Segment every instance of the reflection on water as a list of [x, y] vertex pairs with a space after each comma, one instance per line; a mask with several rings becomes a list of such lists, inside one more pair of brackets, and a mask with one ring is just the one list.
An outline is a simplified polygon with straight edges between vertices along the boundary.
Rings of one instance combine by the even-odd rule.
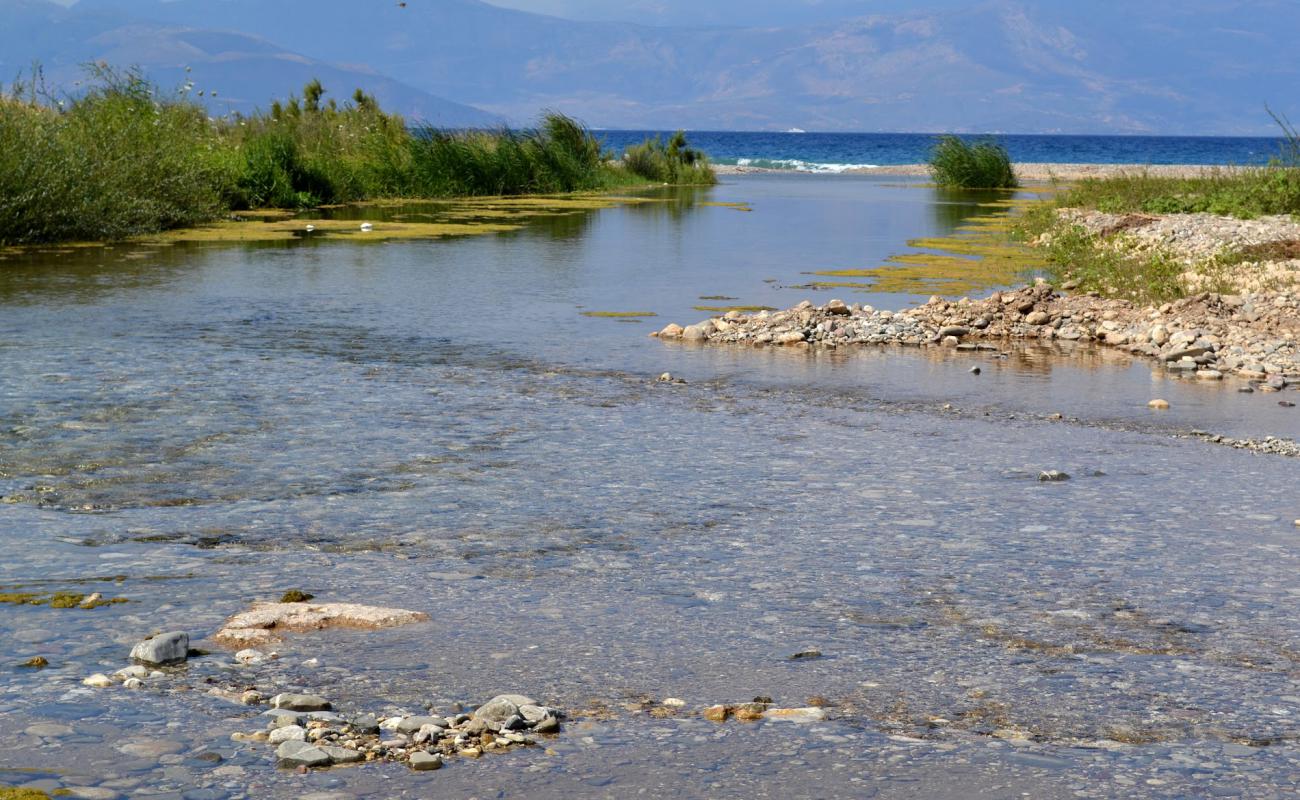
[[[1131, 784], [1148, 796], [1287, 796], [1299, 776], [1298, 737], [1295, 464], [1168, 437], [1177, 426], [1297, 435], [1297, 417], [1271, 400], [1162, 376], [1118, 353], [1080, 348], [795, 350], [680, 346], [645, 338], [650, 326], [581, 315], [583, 310], [643, 310], [688, 323], [702, 295], [786, 307], [808, 294], [788, 287], [802, 271], [881, 261], [909, 238], [941, 236], [988, 211], [942, 222], [925, 187], [794, 177], [748, 179], [660, 202], [575, 211], [500, 235], [364, 246], [311, 242], [241, 247], [98, 248], [0, 264], [0, 593], [38, 581], [51, 592], [85, 586], [128, 602], [88, 611], [5, 605], [0, 628], [10, 662], [45, 656], [47, 670], [0, 670], [0, 784], [40, 779], [183, 797], [474, 796], [489, 782], [507, 794], [560, 797], [668, 792], [681, 796], [1094, 797]], [[346, 711], [444, 710], [504, 691], [528, 691], [575, 712], [566, 732], [542, 750], [449, 765], [431, 777], [380, 766], [297, 775], [274, 770], [268, 747], [229, 736], [263, 727], [257, 711], [207, 695], [212, 685], [319, 691]], [[385, 603], [429, 612], [426, 626], [289, 637], [266, 667], [236, 668], [224, 652], [198, 659], [138, 692], [82, 688], [83, 676], [120, 667], [133, 640], [161, 628], [207, 635], [230, 613], [296, 586], [323, 598]], [[783, 705], [829, 704], [829, 722], [714, 725], [688, 713], [662, 719], [639, 712], [648, 698], [682, 697], [689, 709], [764, 695]], [[165, 738], [178, 753], [146, 758], [122, 752], [123, 743]], [[1145, 405], [1154, 391], [1172, 401], [1170, 414], [1154, 418]], [[918, 296], [874, 294], [871, 303], [899, 308]], [[1070, 473], [1066, 483], [1040, 483], [1045, 468]], [[751, 213], [702, 202], [749, 202]], [[657, 383], [666, 370], [688, 383]]]

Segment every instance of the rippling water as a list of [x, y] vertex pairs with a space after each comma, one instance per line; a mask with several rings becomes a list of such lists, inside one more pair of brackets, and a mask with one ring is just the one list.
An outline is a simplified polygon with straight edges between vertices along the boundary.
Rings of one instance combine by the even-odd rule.
[[[132, 602], [88, 611], [0, 606], [6, 664], [44, 654], [47, 670], [0, 669], [0, 782], [103, 786], [138, 797], [455, 796], [930, 797], [1293, 796], [1299, 772], [1297, 464], [1169, 436], [1194, 427], [1230, 433], [1300, 435], [1300, 418], [1270, 397], [1166, 378], [1117, 354], [1024, 348], [996, 355], [894, 349], [823, 353], [684, 347], [645, 338], [666, 321], [696, 321], [698, 304], [792, 305], [803, 271], [876, 265], [911, 237], [947, 233], [981, 207], [919, 185], [862, 178], [828, 181], [751, 177], [652, 203], [542, 220], [517, 233], [432, 242], [86, 250], [0, 264], [0, 584], [101, 591]], [[230, 741], [229, 733], [260, 728], [255, 711], [205, 695], [208, 682], [317, 690], [346, 710], [412, 711], [524, 690], [578, 715], [552, 745], [415, 775], [393, 764], [297, 775], [276, 771], [266, 745]], [[286, 639], [273, 666], [250, 669], [210, 655], [143, 691], [84, 689], [81, 677], [123, 666], [130, 643], [158, 629], [211, 633], [227, 615], [295, 586], [327, 598], [426, 610], [431, 623], [381, 632], [334, 632]], [[635, 713], [642, 700], [681, 697], [692, 708], [761, 695], [787, 706], [825, 699], [832, 719], [817, 725], [713, 723]], [[658, 312], [644, 322], [582, 316], [582, 310]], [[896, 308], [924, 298], [880, 294], [850, 298]], [[1156, 393], [1173, 403], [1172, 415], [1153, 417], [1144, 405]], [[1068, 483], [1039, 483], [1042, 468], [1070, 472]], [[663, 370], [686, 377], [687, 385], [654, 383]], [[789, 660], [813, 647], [823, 659]], [[749, 203], [750, 212], [704, 202]]]

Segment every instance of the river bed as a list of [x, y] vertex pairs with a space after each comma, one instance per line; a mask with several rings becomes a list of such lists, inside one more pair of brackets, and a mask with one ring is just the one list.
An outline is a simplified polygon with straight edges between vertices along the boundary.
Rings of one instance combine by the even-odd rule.
[[[893, 349], [820, 352], [689, 347], [646, 338], [651, 329], [710, 316], [695, 306], [788, 305], [833, 295], [796, 288], [814, 271], [874, 267], [914, 238], [946, 235], [988, 207], [898, 177], [753, 175], [643, 203], [540, 218], [516, 231], [445, 240], [91, 248], [0, 262], [0, 586], [101, 592], [130, 602], [90, 610], [0, 605], [0, 782], [153, 798], [518, 796], [925, 797], [1293, 796], [1300, 780], [1300, 594], [1299, 463], [1175, 436], [1197, 428], [1235, 436], [1300, 436], [1300, 414], [1268, 396], [1164, 376], [1140, 360], [1094, 350], [1015, 349], [999, 354]], [[264, 726], [258, 712], [205, 694], [222, 684], [317, 691], [341, 709], [381, 713], [472, 706], [500, 692], [524, 692], [568, 711], [571, 718], [553, 741], [425, 774], [383, 764], [299, 774], [275, 769], [271, 747], [229, 738]], [[130, 644], [159, 629], [211, 634], [228, 615], [294, 587], [331, 599], [427, 611], [430, 622], [391, 630], [287, 636], [271, 665], [239, 667], [220, 649], [136, 691], [82, 687], [84, 676], [125, 666]], [[825, 703], [830, 719], [815, 724], [706, 722], [698, 709], [763, 696], [784, 707]], [[843, 299], [900, 309], [923, 294], [858, 292]], [[672, 717], [644, 713], [669, 696], [687, 703]], [[656, 317], [585, 317], [583, 312], [655, 312]], [[51, 663], [41, 671], [12, 666], [39, 654]], [[1041, 470], [1064, 470], [1071, 481], [1039, 482]], [[1164, 415], [1146, 408], [1156, 395], [1172, 403]]]

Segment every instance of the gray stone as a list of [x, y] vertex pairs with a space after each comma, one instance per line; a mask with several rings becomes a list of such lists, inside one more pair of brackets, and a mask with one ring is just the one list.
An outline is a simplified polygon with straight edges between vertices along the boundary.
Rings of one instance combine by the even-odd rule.
[[345, 764], [358, 763], [365, 760], [364, 754], [358, 751], [347, 748], [331, 746], [317, 745], [318, 748], [329, 756], [331, 763], [338, 764]]
[[291, 740], [281, 743], [276, 751], [278, 766], [290, 768], [301, 766], [312, 767], [327, 766], [331, 760], [329, 755], [320, 748], [298, 740]]
[[440, 769], [444, 764], [440, 755], [427, 753], [428, 752], [418, 751], [410, 755], [409, 763], [412, 770], [421, 771], [427, 771]]
[[130, 658], [149, 664], [167, 664], [184, 662], [188, 658], [189, 642], [189, 637], [187, 633], [178, 631], [159, 634], [136, 644], [130, 652]]
[[519, 705], [536, 705], [536, 701], [522, 695], [515, 695], [507, 694], [497, 696], [478, 708], [474, 713], [475, 717], [486, 722], [503, 722], [510, 717], [519, 714]]
[[284, 709], [303, 712], [316, 711], [326, 711], [331, 709], [330, 702], [318, 696], [303, 694], [281, 693], [271, 698], [271, 705], [276, 709]]
[[520, 715], [528, 722], [534, 724], [548, 717], [556, 717], [560, 716], [557, 710], [549, 707], [532, 704], [523, 704], [518, 707]]
[[433, 726], [444, 729], [448, 727], [447, 720], [441, 717], [425, 716], [413, 716], [402, 719], [394, 729], [400, 733], [409, 734], [417, 732], [423, 727], [427, 725]]
[[306, 740], [306, 730], [298, 725], [286, 725], [271, 731], [268, 737], [269, 744], [277, 745], [290, 740]]
[[559, 732], [560, 727], [560, 720], [556, 717], [546, 717], [537, 723], [533, 728], [534, 733], [546, 734]]
[[1070, 475], [1058, 470], [1048, 470], [1040, 472], [1038, 480], [1042, 482], [1060, 482], [1070, 480]]

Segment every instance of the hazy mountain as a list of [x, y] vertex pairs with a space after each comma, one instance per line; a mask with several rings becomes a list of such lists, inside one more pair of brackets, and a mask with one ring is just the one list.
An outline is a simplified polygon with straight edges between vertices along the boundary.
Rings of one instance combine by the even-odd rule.
[[[561, 109], [597, 126], [839, 130], [958, 130], [1041, 132], [1272, 133], [1265, 102], [1300, 118], [1300, 54], [1289, 41], [1300, 26], [1300, 4], [1289, 0], [1151, 0], [1140, 4], [1102, 0], [1081, 2], [826, 0], [817, 3], [725, 0], [695, 4], [697, 23], [672, 26], [556, 18], [469, 0], [362, 3], [328, 0], [82, 0], [72, 13], [128, 16], [191, 29], [238, 31], [332, 65], [356, 65], [433, 94], [494, 111], [517, 121], [531, 120], [543, 108]], [[621, 13], [655, 22], [690, 22], [692, 5], [682, 0], [633, 0]], [[593, 17], [617, 14], [590, 0], [499, 0]], [[778, 24], [747, 27], [749, 17]]]
[[100, 60], [119, 67], [136, 65], [145, 69], [149, 77], [167, 90], [191, 80], [204, 93], [201, 99], [217, 112], [266, 108], [273, 99], [287, 97], [313, 78], [319, 78], [342, 101], [359, 87], [377, 96], [385, 107], [400, 111], [409, 117], [447, 126], [494, 126], [503, 123], [497, 115], [435, 96], [365, 68], [331, 64], [290, 51], [257, 36], [171, 23], [152, 22], [107, 6], [80, 6], [69, 9], [43, 0], [0, 0], [0, 78], [7, 82], [39, 61], [50, 84], [72, 89], [84, 75], [84, 64]]

